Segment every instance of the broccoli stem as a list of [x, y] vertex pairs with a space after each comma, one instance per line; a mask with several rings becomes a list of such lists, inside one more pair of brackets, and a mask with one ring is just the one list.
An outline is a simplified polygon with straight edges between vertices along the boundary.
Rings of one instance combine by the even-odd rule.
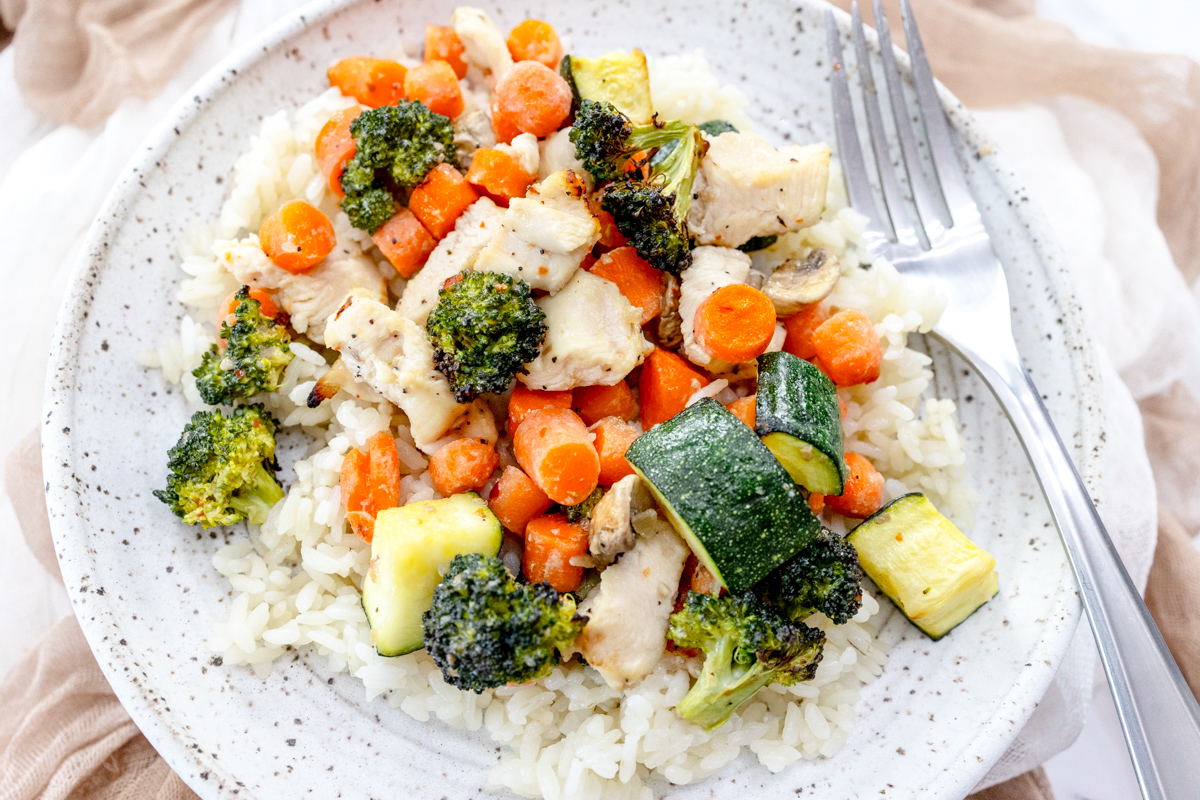
[[677, 706], [678, 714], [708, 730], [713, 730], [725, 723], [737, 708], [771, 681], [771, 675], [757, 659], [750, 665], [742, 668], [734, 659], [734, 646], [731, 640], [726, 638], [705, 654], [705, 662], [700, 675], [694, 685]]
[[284, 495], [283, 489], [272, 471], [260, 462], [256, 468], [252, 479], [236, 494], [230, 497], [228, 505], [245, 516], [249, 523], [259, 525], [265, 523], [270, 510]]

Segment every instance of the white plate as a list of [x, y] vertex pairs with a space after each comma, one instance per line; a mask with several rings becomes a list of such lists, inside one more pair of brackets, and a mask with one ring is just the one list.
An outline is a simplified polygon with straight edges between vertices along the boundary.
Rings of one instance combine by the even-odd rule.
[[[165, 453], [191, 412], [178, 391], [136, 363], [135, 355], [173, 335], [184, 309], [171, 300], [180, 279], [174, 243], [189, 220], [215, 217], [229, 184], [223, 183], [264, 113], [301, 104], [325, 86], [324, 67], [340, 56], [367, 53], [397, 36], [419, 41], [427, 22], [444, 24], [455, 4], [449, 0], [317, 3], [279, 25], [209, 74], [152, 135], [112, 193], [97, 220], [57, 326], [42, 443], [52, 525], [62, 570], [86, 636], [120, 700], [156, 748], [201, 797], [475, 798], [491, 794], [482, 787], [497, 750], [484, 734], [464, 734], [437, 722], [421, 724], [380, 701], [366, 702], [358, 680], [328, 674], [320, 657], [303, 650], [261, 682], [249, 669], [220, 666], [204, 644], [229, 599], [228, 588], [210, 562], [223, 534], [184, 527], [150, 493], [164, 483]], [[984, 496], [972, 536], [999, 559], [1001, 594], [945, 639], [934, 644], [895, 614], [881, 633], [892, 645], [890, 664], [859, 702], [857, 727], [843, 750], [831, 759], [799, 763], [775, 776], [745, 756], [722, 774], [695, 786], [669, 788], [672, 799], [727, 795], [958, 798], [967, 793], [1012, 740], [1047, 688], [1078, 621], [1079, 609], [1065, 557], [1021, 448], [986, 389], [954, 359], [933, 346], [938, 394], [957, 399], [969, 451], [970, 482]], [[482, 3], [504, 28], [529, 15], [551, 21], [581, 53], [639, 45], [653, 56], [703, 47], [720, 79], [746, 90], [761, 130], [778, 141], [833, 140], [821, 7], [812, 2], [740, 4], [659, 0], [561, 3], [529, 0], [518, 4]], [[1103, 426], [1089, 344], [1045, 220], [1030, 208], [1017, 180], [994, 155], [975, 157], [986, 144], [961, 106], [945, 94], [954, 125], [963, 136], [973, 186], [1007, 272], [1019, 346], [1086, 478], [1096, 478]]]

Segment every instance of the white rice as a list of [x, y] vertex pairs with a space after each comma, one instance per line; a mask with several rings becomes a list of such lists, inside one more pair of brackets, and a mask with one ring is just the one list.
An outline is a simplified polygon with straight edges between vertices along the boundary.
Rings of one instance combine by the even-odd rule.
[[[824, 656], [814, 680], [791, 687], [771, 685], [711, 734], [679, 718], [673, 709], [692, 680], [684, 660], [668, 655], [648, 679], [625, 693], [609, 689], [595, 671], [576, 662], [558, 667], [543, 681], [473, 694], [452, 688], [424, 651], [396, 658], [379, 657], [372, 648], [359, 594], [371, 547], [346, 529], [338, 484], [343, 455], [382, 429], [397, 429], [402, 468], [401, 503], [437, 497], [423, 457], [413, 446], [403, 414], [365, 388], [356, 399], [343, 392], [314, 410], [304, 402], [315, 381], [327, 368], [323, 355], [298, 342], [282, 388], [264, 401], [286, 426], [300, 426], [313, 440], [306, 457], [296, 462], [285, 499], [273, 508], [265, 525], [217, 551], [212, 565], [229, 580], [232, 599], [208, 642], [228, 665], [246, 664], [262, 677], [289, 648], [314, 647], [332, 668], [361, 678], [367, 699], [379, 698], [418, 720], [473, 730], [484, 729], [508, 750], [489, 776], [492, 784], [531, 798], [652, 798], [651, 778], [682, 784], [703, 780], [748, 751], [773, 773], [799, 760], [833, 756], [853, 729], [860, 689], [880, 675], [888, 655], [875, 633], [887, 613], [869, 592], [855, 620], [837, 627], [818, 614], [808, 621], [828, 634]], [[830, 300], [834, 307], [862, 309], [874, 322], [885, 352], [879, 381], [840, 392], [847, 406], [847, 448], [866, 456], [885, 474], [888, 497], [921, 489], [961, 524], [969, 526], [975, 495], [964, 484], [964, 457], [953, 401], [924, 398], [932, 377], [927, 356], [906, 347], [906, 334], [930, 329], [942, 311], [943, 301], [914, 292], [887, 262], [863, 270], [851, 245], [861, 240], [862, 217], [848, 210], [839, 177], [834, 176], [823, 221], [754, 256], [759, 269], [815, 246], [828, 247], [843, 260], [843, 276]], [[197, 310], [182, 321], [179, 338], [142, 357], [199, 404], [191, 372], [215, 339], [212, 310], [238, 283], [219, 266], [212, 243], [255, 230], [265, 215], [285, 199], [304, 198], [334, 219], [340, 247], [360, 251], [370, 243], [339, 211], [313, 161], [314, 138], [326, 119], [352, 103], [331, 89], [290, 115], [284, 111], [267, 118], [234, 169], [231, 193], [215, 223], [191, 228], [179, 247], [184, 278], [178, 299]], [[749, 128], [741, 93], [719, 87], [699, 52], [651, 62], [653, 92], [666, 117], [696, 121], [720, 117]], [[728, 402], [739, 395], [722, 379], [696, 394]], [[394, 294], [404, 286], [391, 272]]]

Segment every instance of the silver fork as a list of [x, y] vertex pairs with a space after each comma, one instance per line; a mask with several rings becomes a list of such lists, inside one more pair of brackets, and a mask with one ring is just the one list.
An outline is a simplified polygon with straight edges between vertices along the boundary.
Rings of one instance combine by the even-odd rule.
[[[870, 146], [875, 158], [883, 207], [876, 204], [854, 117], [839, 31], [833, 10], [828, 8], [826, 20], [836, 134], [851, 205], [869, 218], [865, 242], [868, 259], [884, 256], [902, 272], [929, 281], [948, 297], [947, 309], [931, 333], [966, 359], [984, 378], [1012, 423], [1033, 466], [1064, 543], [1108, 680], [1143, 797], [1154, 800], [1200, 798], [1200, 709], [1122, 563], [1028, 373], [1024, 370], [1012, 335], [1006, 280], [955, 152], [949, 127], [908, 1], [900, 2], [918, 108], [908, 108], [881, 1], [873, 0], [888, 99], [899, 141], [902, 168], [917, 214], [911, 215], [889, 148], [858, 6], [853, 4], [851, 24]], [[920, 162], [913, 118], [922, 126], [930, 149], [932, 180], [928, 180]], [[943, 202], [951, 224], [944, 224], [939, 207]]]

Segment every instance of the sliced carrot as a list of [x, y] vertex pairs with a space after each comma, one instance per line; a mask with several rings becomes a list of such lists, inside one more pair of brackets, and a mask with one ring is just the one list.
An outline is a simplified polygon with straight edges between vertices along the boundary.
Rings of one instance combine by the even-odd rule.
[[502, 110], [494, 98], [490, 106], [493, 130], [498, 141], [510, 145], [514, 138], [522, 133], [511, 117]]
[[493, 148], [479, 148], [474, 154], [466, 178], [477, 190], [502, 206], [507, 207], [511, 199], [525, 196], [530, 186], [536, 181], [536, 177], [525, 171], [513, 155]]
[[823, 323], [813, 332], [813, 343], [817, 357], [823, 370], [837, 386], [851, 386], [875, 381], [880, 375], [882, 356], [879, 340], [869, 319], [860, 311], [851, 309], [838, 312]]
[[840, 417], [843, 421], [845, 419], [847, 411], [847, 407], [844, 400], [839, 393], [838, 400], [839, 405]]
[[424, 61], [443, 61], [450, 65], [458, 79], [464, 78], [467, 72], [467, 65], [463, 58], [465, 50], [462, 42], [456, 33], [453, 27], [445, 26], [427, 25], [425, 36]]
[[740, 419], [748, 426], [753, 429], [756, 423], [756, 395], [752, 395], [730, 402], [726, 407], [729, 411]]
[[405, 97], [406, 68], [398, 62], [366, 57], [349, 57], [338, 62], [327, 71], [330, 84], [337, 87], [345, 95], [353, 97], [359, 102], [372, 108], [394, 104]]
[[586, 271], [590, 271], [598, 259], [597, 260], [596, 256], [590, 251], [585, 254], [583, 259], [580, 264], [580, 268]]
[[874, 466], [864, 457], [856, 453], [849, 452], [844, 455], [849, 474], [844, 486], [841, 496], [827, 495], [823, 499], [826, 506], [841, 515], [860, 519], [864, 519], [875, 513], [883, 506], [884, 488], [884, 480]]
[[500, 113], [520, 131], [531, 133], [540, 139], [559, 129], [571, 114], [572, 94], [569, 86], [561, 76], [546, 66], [535, 61], [523, 61], [517, 63], [504, 74], [495, 87], [495, 103]]
[[738, 363], [753, 360], [765, 352], [775, 333], [776, 316], [773, 303], [764, 293], [746, 284], [732, 284], [719, 289], [707, 298], [697, 310], [694, 322], [695, 337], [698, 344], [714, 357], [727, 362]]
[[463, 492], [479, 490], [487, 483], [500, 462], [494, 446], [480, 439], [464, 438], [449, 443], [439, 449], [430, 459], [429, 473], [436, 489], [445, 497]]
[[715, 590], [717, 585], [714, 576], [703, 564], [697, 563], [696, 567], [691, 577], [690, 590], [703, 594], [717, 594]]
[[369, 481], [370, 459], [368, 454], [357, 449], [351, 449], [345, 455], [342, 463], [340, 481], [340, 489], [342, 502], [347, 511], [369, 511], [371, 496]]
[[530, 519], [543, 513], [551, 506], [552, 501], [520, 468], [506, 465], [490, 494], [489, 507], [505, 528], [521, 536], [525, 535], [526, 527]]
[[413, 190], [408, 207], [416, 217], [436, 238], [441, 239], [451, 232], [462, 213], [480, 197], [458, 170], [443, 162], [432, 169], [423, 182]]
[[528, 414], [536, 410], [550, 408], [571, 409], [573, 401], [572, 391], [546, 391], [530, 389], [523, 384], [517, 383], [510, 398], [508, 409], [508, 433], [513, 436], [518, 427]]
[[549, 408], [532, 411], [526, 416], [513, 435], [514, 450], [517, 462], [531, 479], [554, 501], [564, 505], [575, 505], [585, 500], [598, 484], [600, 464], [598, 455], [592, 443], [592, 436], [578, 415], [567, 409]]
[[437, 241], [409, 209], [403, 207], [399, 212], [377, 230], [372, 236], [373, 241], [382, 253], [402, 277], [409, 278], [423, 266], [428, 257], [437, 246]]
[[301, 274], [315, 267], [333, 250], [336, 240], [332, 224], [323, 212], [302, 200], [293, 200], [286, 203], [262, 223], [259, 231], [260, 243], [264, 252], [274, 264], [293, 274]]
[[[279, 315], [280, 311], [271, 294], [262, 289], [250, 288], [249, 293], [249, 298], [258, 301], [260, 305], [260, 312], [266, 317], [273, 319]], [[236, 290], [227, 296], [221, 305], [217, 318], [218, 331], [222, 323], [229, 321], [233, 318], [239, 301], [237, 295], [240, 290]]]
[[600, 225], [601, 235], [598, 243], [602, 246], [608, 248], [619, 248], [628, 244], [628, 239], [618, 229], [612, 214], [601, 208], [598, 203], [593, 203], [591, 208]]
[[389, 431], [381, 431], [368, 439], [370, 505], [369, 510], [372, 515], [377, 515], [382, 511], [399, 505], [400, 464], [396, 442]]
[[823, 512], [825, 505], [825, 495], [813, 492], [808, 495], [807, 502], [810, 508], [815, 515], [819, 515]]
[[634, 474], [634, 470], [625, 457], [626, 451], [639, 434], [634, 426], [614, 415], [600, 420], [590, 428], [595, 438], [593, 444], [600, 458], [599, 484], [610, 486], [630, 474]]
[[447, 62], [438, 60], [424, 63], [409, 70], [404, 80], [404, 90], [405, 98], [411, 101], [419, 101], [435, 113], [444, 115], [452, 119], [458, 118], [464, 108], [464, 102], [460, 86], [453, 67]]
[[591, 273], [614, 283], [633, 306], [641, 310], [642, 315], [641, 324], [646, 324], [661, 313], [663, 286], [662, 273], [640, 257], [634, 247], [624, 246], [605, 252], [590, 269]]
[[563, 53], [561, 42], [553, 27], [542, 21], [527, 18], [512, 30], [507, 41], [508, 50], [514, 61], [536, 61], [551, 69], [558, 69]]
[[573, 390], [573, 407], [587, 425], [591, 426], [603, 418], [613, 416], [627, 421], [636, 417], [638, 410], [637, 401], [628, 385], [622, 380], [611, 386], [595, 386], [579, 387]]
[[339, 198], [344, 197], [340, 179], [347, 164], [356, 153], [355, 143], [350, 130], [351, 123], [362, 113], [359, 108], [349, 108], [338, 112], [323, 126], [317, 137], [315, 144], [315, 156], [320, 170], [328, 178], [331, 191]]
[[814, 331], [829, 318], [828, 312], [818, 303], [814, 303], [805, 306], [797, 313], [783, 319], [786, 335], [783, 350], [799, 358], [807, 360], [812, 358], [817, 354], [812, 339]]
[[672, 417], [684, 409], [689, 398], [699, 389], [709, 384], [709, 380], [690, 366], [678, 355], [662, 348], [656, 348], [645, 359], [639, 380], [641, 420], [645, 430]]
[[534, 583], [545, 581], [559, 592], [573, 591], [579, 587], [583, 577], [583, 568], [570, 563], [572, 558], [584, 556], [588, 553], [588, 533], [582, 527], [571, 522], [561, 514], [536, 516], [526, 525], [523, 571], [527, 578]]

